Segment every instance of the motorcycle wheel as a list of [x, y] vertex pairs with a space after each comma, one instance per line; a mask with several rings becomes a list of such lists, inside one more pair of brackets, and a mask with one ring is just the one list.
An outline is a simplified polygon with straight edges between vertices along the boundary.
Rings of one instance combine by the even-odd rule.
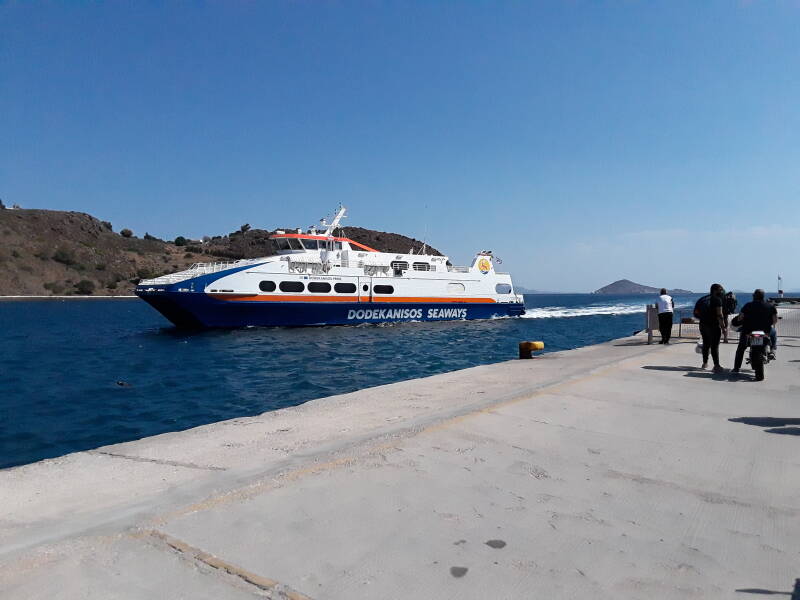
[[751, 352], [751, 366], [753, 367], [755, 374], [755, 379], [759, 381], [764, 379], [764, 364], [762, 350], [752, 349]]

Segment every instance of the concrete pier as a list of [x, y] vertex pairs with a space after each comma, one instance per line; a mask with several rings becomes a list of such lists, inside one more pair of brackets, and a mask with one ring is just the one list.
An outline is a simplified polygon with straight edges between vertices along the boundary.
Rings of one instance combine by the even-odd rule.
[[[638, 337], [527, 360], [485, 366], [313, 401], [302, 406], [80, 453], [0, 472], [0, 595], [3, 599], [276, 598], [350, 599], [677, 598], [757, 598], [761, 594], [792, 595], [800, 564], [800, 340], [784, 340], [762, 383], [699, 370], [693, 342], [648, 346]], [[723, 363], [730, 368], [736, 344], [722, 345]]]

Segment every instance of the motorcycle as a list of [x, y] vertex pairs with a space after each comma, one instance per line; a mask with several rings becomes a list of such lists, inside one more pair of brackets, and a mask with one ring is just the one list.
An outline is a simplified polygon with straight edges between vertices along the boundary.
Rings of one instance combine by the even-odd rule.
[[762, 331], [753, 331], [748, 336], [749, 357], [747, 359], [747, 363], [751, 365], [755, 373], [755, 379], [759, 381], [764, 379], [764, 366], [770, 362], [772, 356], [769, 335]]

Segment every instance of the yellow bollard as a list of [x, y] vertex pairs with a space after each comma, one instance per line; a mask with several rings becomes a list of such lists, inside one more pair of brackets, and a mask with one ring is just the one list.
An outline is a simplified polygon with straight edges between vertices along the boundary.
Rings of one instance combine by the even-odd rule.
[[519, 343], [519, 359], [529, 359], [533, 358], [532, 352], [539, 351], [544, 349], [544, 343], [541, 341], [524, 341]]

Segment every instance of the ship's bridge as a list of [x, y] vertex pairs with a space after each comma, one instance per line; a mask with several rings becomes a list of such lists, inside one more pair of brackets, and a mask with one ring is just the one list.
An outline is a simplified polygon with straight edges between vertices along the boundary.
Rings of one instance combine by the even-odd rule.
[[290, 254], [296, 252], [328, 250], [326, 251], [336, 251], [353, 249], [358, 251], [375, 252], [379, 251], [348, 238], [300, 233], [278, 233], [268, 238], [274, 241], [278, 254]]

